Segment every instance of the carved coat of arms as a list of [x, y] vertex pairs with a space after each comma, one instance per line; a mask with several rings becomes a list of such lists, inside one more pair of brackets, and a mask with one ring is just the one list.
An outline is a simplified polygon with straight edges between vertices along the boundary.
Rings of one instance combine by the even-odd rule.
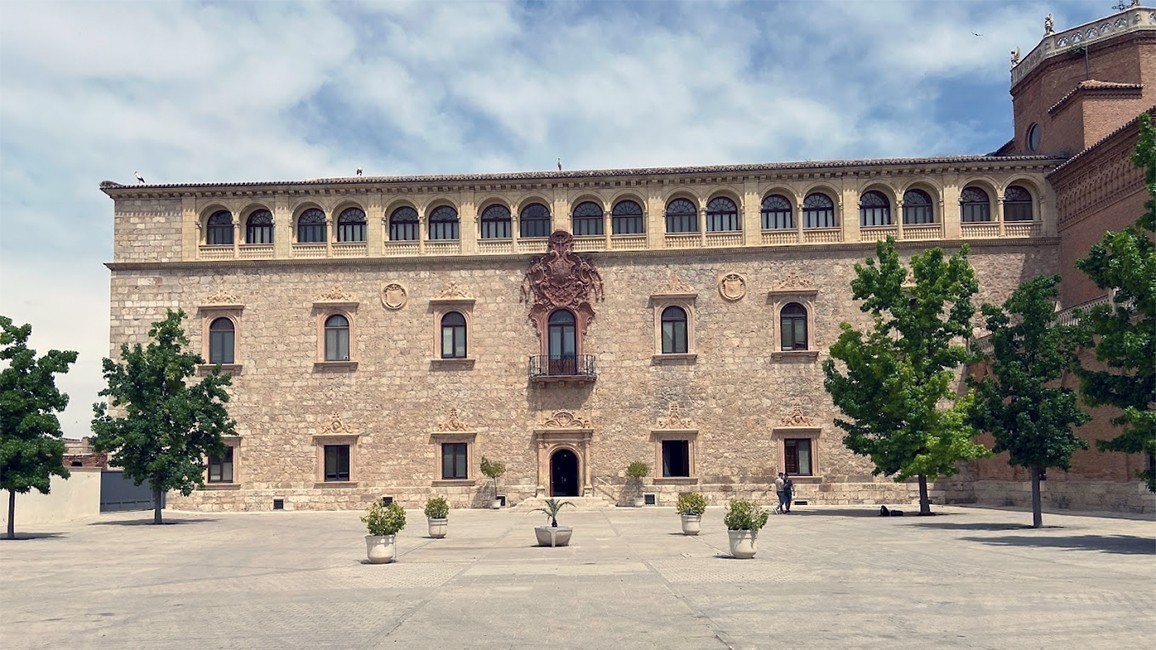
[[522, 283], [522, 301], [532, 303], [530, 319], [538, 323], [549, 312], [559, 308], [572, 309], [578, 313], [583, 326], [593, 319], [594, 313], [591, 303], [602, 299], [603, 285], [601, 276], [589, 259], [574, 252], [572, 234], [559, 229], [550, 236], [548, 253], [533, 259]]

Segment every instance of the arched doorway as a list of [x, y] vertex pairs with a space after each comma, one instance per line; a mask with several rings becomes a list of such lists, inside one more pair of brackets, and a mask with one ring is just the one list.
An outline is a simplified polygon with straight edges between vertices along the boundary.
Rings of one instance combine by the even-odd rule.
[[550, 497], [579, 497], [581, 487], [579, 477], [579, 461], [577, 455], [571, 450], [563, 448], [558, 450], [550, 457]]

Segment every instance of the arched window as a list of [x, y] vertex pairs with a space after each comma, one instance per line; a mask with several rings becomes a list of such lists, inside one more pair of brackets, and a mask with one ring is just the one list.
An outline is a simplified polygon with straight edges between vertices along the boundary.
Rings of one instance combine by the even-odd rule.
[[805, 308], [797, 303], [789, 303], [782, 308], [780, 315], [781, 350], [785, 351], [808, 350], [807, 335], [807, 313]]
[[252, 212], [249, 216], [246, 223], [246, 244], [272, 244], [274, 240], [274, 227], [272, 213], [268, 210], [260, 209]]
[[394, 210], [390, 217], [389, 226], [389, 239], [392, 241], [417, 241], [419, 238], [419, 224], [418, 213], [414, 208], [407, 206], [403, 206]]
[[1033, 221], [1033, 214], [1032, 195], [1024, 188], [1017, 185], [1013, 185], [1006, 188], [1004, 199], [1004, 221]]
[[233, 364], [235, 360], [234, 352], [235, 348], [235, 328], [233, 322], [228, 318], [220, 317], [212, 321], [209, 328], [209, 364]]
[[624, 200], [614, 204], [612, 212], [612, 233], [617, 235], [632, 234], [640, 234], [645, 233], [642, 208], [637, 202], [630, 200]]
[[677, 306], [669, 306], [663, 310], [661, 317], [662, 354], [686, 354], [688, 350], [687, 315], [685, 310]]
[[741, 230], [737, 206], [733, 201], [725, 197], [717, 197], [708, 201], [706, 212], [706, 228], [708, 232], [731, 231]]
[[454, 208], [444, 205], [436, 208], [429, 214], [429, 240], [459, 240], [459, 221], [458, 214]]
[[677, 233], [698, 232], [698, 225], [697, 221], [698, 209], [690, 200], [679, 198], [669, 202], [666, 207], [665, 216], [667, 233]]
[[348, 361], [350, 357], [350, 329], [348, 319], [342, 315], [332, 315], [325, 322], [325, 361]]
[[462, 314], [457, 312], [448, 312], [441, 318], [441, 333], [442, 337], [441, 358], [467, 358], [467, 351], [466, 320]]
[[886, 226], [892, 224], [889, 199], [880, 192], [876, 191], [868, 191], [860, 196], [860, 225], [865, 227], [874, 226]]
[[351, 207], [342, 211], [338, 217], [337, 232], [339, 242], [362, 242], [366, 241], [366, 215], [364, 211], [359, 208]]
[[581, 203], [575, 207], [572, 213], [572, 223], [574, 236], [587, 235], [604, 235], [604, 223], [602, 207], [593, 202], [587, 201]]
[[482, 239], [511, 239], [511, 212], [503, 205], [490, 205], [483, 210], [480, 220]]
[[527, 238], [548, 237], [551, 229], [551, 216], [547, 207], [539, 202], [524, 207], [520, 216], [520, 237]]
[[297, 241], [300, 243], [324, 243], [327, 239], [327, 231], [325, 215], [320, 209], [312, 208], [306, 210], [298, 217], [297, 228]]
[[803, 225], [805, 229], [818, 228], [833, 228], [837, 227], [834, 210], [834, 203], [830, 197], [820, 192], [815, 192], [806, 196], [803, 205]]
[[991, 206], [988, 194], [982, 189], [972, 186], [964, 188], [961, 194], [961, 221], [966, 223], [973, 222], [991, 222]]
[[773, 194], [764, 198], [761, 204], [761, 230], [770, 230], [791, 229], [795, 228], [791, 203], [785, 196]]
[[233, 233], [232, 214], [224, 210], [220, 210], [213, 213], [207, 221], [206, 244], [211, 245], [233, 245]]
[[551, 314], [548, 320], [548, 350], [549, 374], [564, 375], [573, 375], [577, 373], [577, 353], [576, 322], [574, 314], [566, 310], [558, 310]]
[[913, 225], [934, 223], [934, 212], [930, 195], [925, 191], [918, 189], [910, 189], [903, 194], [903, 223]]

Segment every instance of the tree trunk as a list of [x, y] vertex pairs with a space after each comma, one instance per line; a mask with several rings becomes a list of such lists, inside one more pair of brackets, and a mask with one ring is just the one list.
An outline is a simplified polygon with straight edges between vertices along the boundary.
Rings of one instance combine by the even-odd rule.
[[919, 474], [918, 476], [920, 496], [920, 515], [931, 515], [929, 496], [928, 497], [927, 478], [925, 474]]
[[1033, 521], [1033, 528], [1042, 528], [1042, 514], [1040, 484], [1041, 468], [1037, 467], [1031, 467], [1031, 474], [1032, 505]]
[[154, 524], [162, 524], [162, 493], [160, 489], [156, 487], [153, 487], [154, 507]]
[[14, 526], [14, 513], [16, 493], [15, 490], [9, 490], [8, 524], [7, 527], [7, 539], [11, 540], [15, 539]]

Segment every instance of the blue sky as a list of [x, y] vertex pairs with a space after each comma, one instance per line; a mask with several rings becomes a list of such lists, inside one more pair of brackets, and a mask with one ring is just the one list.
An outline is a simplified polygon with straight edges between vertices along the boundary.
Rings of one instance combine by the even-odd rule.
[[1058, 31], [1113, 13], [1111, 0], [864, 0], [761, 2], [232, 2], [3, 0], [0, 14], [0, 313], [34, 326], [33, 346], [79, 350], [80, 361], [59, 383], [73, 399], [61, 422], [68, 437], [85, 436], [101, 383], [100, 359], [108, 353], [108, 284], [112, 245], [112, 202], [97, 189], [103, 179], [132, 183], [134, 170], [157, 183], [294, 179], [349, 175], [360, 165], [368, 175], [549, 170], [560, 156], [567, 169], [738, 163], [987, 153], [1010, 138], [1009, 51], [1018, 46], [1025, 55], [1040, 41], [1044, 16], [1053, 13]]

